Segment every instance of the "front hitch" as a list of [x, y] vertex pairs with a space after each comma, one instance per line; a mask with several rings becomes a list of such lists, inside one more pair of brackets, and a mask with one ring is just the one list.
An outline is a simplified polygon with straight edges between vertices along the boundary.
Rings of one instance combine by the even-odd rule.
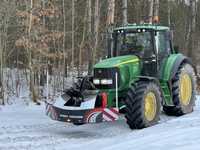
[[60, 97], [60, 98], [56, 103], [52, 104], [48, 103], [50, 102], [45, 102], [46, 104], [46, 115], [50, 117], [51, 119], [63, 122], [65, 122], [77, 124], [96, 123], [98, 123], [108, 121], [114, 121], [119, 119], [119, 112], [117, 108], [102, 108], [104, 107], [99, 108], [95, 108], [95, 105], [96, 99], [87, 100], [86, 99], [84, 103], [83, 101], [79, 107], [65, 106], [64, 105], [65, 101]]

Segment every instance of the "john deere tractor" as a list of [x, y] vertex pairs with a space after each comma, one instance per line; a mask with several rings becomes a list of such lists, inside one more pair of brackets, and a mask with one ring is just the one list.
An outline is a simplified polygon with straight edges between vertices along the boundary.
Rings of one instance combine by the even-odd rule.
[[124, 115], [128, 124], [131, 129], [139, 129], [151, 126], [158, 123], [160, 114], [162, 110], [168, 115], [180, 116], [192, 112], [195, 102], [195, 96], [196, 82], [195, 69], [192, 64], [191, 60], [182, 54], [178, 53], [177, 49], [174, 49], [172, 39], [172, 35], [169, 27], [147, 24], [138, 25], [134, 24], [123, 26], [124, 27], [115, 28], [109, 41], [108, 58], [101, 61], [94, 66], [94, 72], [92, 77], [85, 77], [77, 82], [72, 88], [66, 90], [65, 92], [58, 101], [62, 101], [64, 103], [56, 102], [51, 105], [48, 101], [46, 106], [47, 113], [52, 119], [60, 121], [69, 122], [76, 124], [95, 123], [105, 121], [112, 121], [120, 119]]

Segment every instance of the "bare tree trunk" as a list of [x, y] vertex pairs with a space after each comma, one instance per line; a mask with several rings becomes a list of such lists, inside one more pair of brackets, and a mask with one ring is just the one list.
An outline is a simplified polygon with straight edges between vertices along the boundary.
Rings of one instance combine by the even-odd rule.
[[[109, 54], [110, 55], [112, 56], [113, 52], [112, 51], [113, 49], [111, 44], [109, 43], [113, 42], [111, 40], [112, 36], [111, 32], [112, 34], [114, 24], [115, 12], [115, 0], [109, 0], [108, 3], [108, 7], [107, 22], [107, 33], [108, 31], [107, 38], [107, 49], [110, 51]], [[106, 52], [107, 54], [107, 51]]]
[[3, 49], [2, 42], [2, 33], [0, 36], [0, 54], [1, 60], [0, 73], [0, 95], [1, 103], [0, 104], [5, 105], [4, 99], [3, 96], [4, 91], [3, 88], [3, 81], [2, 68], [2, 53]]
[[[45, 72], [44, 67], [40, 67], [39, 72], [40, 76], [39, 74], [39, 84], [40, 88], [38, 88], [39, 90], [40, 96], [43, 97], [44, 95], [44, 85], [46, 80], [46, 76]], [[45, 21], [45, 16], [43, 16], [42, 19], [43, 28], [45, 28], [46, 20]], [[42, 8], [44, 11], [45, 7], [45, 0], [42, 0]], [[42, 57], [40, 55], [39, 59], [40, 63], [42, 61]]]
[[114, 20], [115, 8], [115, 0], [108, 0], [108, 8], [107, 21], [107, 25], [108, 27], [113, 25], [114, 24]]
[[189, 57], [190, 47], [191, 43], [190, 45], [191, 41], [190, 42], [191, 35], [191, 21], [188, 21], [187, 26], [186, 24], [187, 32], [185, 34], [185, 42], [186, 40], [185, 45], [185, 50], [188, 50], [186, 52]]
[[[33, 102], [38, 103], [37, 101], [37, 97], [38, 97], [35, 91], [34, 84], [33, 70], [32, 65], [32, 56], [31, 47], [30, 49], [29, 45], [27, 45], [28, 49], [28, 58], [29, 62], [30, 76], [30, 90]], [[32, 13], [33, 7], [33, 0], [31, 0], [31, 8], [29, 20], [28, 35], [29, 39], [31, 39], [32, 22], [33, 17]]]
[[153, 21], [153, 16], [154, 4], [154, 0], [150, 0], [150, 4], [149, 15], [149, 22], [152, 23]]
[[128, 24], [127, 11], [128, 7], [127, 9], [128, 5], [128, 4], [127, 0], [123, 0], [122, 3], [122, 9], [123, 13], [122, 11], [123, 21], [123, 25], [124, 25]]
[[65, 0], [63, 0], [63, 33], [64, 31], [63, 40], [63, 87], [62, 87], [64, 91], [65, 87], [65, 80], [66, 74], [65, 76], [66, 70], [66, 49], [65, 51], [66, 47], [65, 43], [66, 41], [66, 19], [65, 4]]
[[49, 61], [47, 61], [46, 74], [46, 78], [47, 82], [46, 80], [47, 86], [47, 92], [46, 90], [47, 94], [46, 92], [46, 98], [48, 101], [49, 97]]
[[95, 63], [96, 59], [96, 53], [98, 45], [98, 41], [99, 31], [100, 15], [100, 13], [99, 0], [95, 0], [95, 11], [94, 16], [95, 14], [94, 25], [94, 33], [95, 39], [94, 37], [95, 42], [94, 40], [93, 56], [92, 67]]
[[88, 7], [85, 8], [84, 22], [83, 31], [82, 38], [79, 49], [79, 61], [78, 72], [78, 76], [81, 76], [82, 74], [82, 65], [83, 67], [82, 58], [82, 52], [85, 40], [86, 33], [86, 29], [87, 17], [87, 13]]
[[194, 63], [195, 61], [195, 57], [193, 53], [194, 53], [195, 47], [195, 42], [196, 44], [195, 40], [195, 36], [196, 24], [196, 12], [197, 14], [196, 9], [197, 11], [196, 6], [196, 0], [190, 0], [191, 17], [191, 23], [190, 27], [191, 27], [190, 44], [188, 45], [190, 45], [188, 49], [188, 56], [194, 59]]
[[72, 70], [72, 75], [73, 77], [72, 77], [74, 81], [74, 58], [75, 45], [74, 32], [75, 18], [75, 1], [74, 0], [70, 1], [72, 2], [72, 52], [71, 50], [72, 57], [71, 55], [72, 59], [72, 66], [71, 64]]
[[[29, 47], [29, 45], [27, 45], [28, 53], [28, 59], [29, 63], [28, 66], [29, 64], [30, 74], [30, 82], [29, 80], [30, 84], [30, 90], [33, 102], [35, 100], [35, 96], [33, 84], [33, 77], [32, 64], [32, 60], [31, 51]], [[31, 9], [29, 19], [28, 35], [29, 39], [31, 38], [31, 34], [32, 24], [32, 14], [33, 4], [33, 0], [31, 0]]]
[[88, 53], [89, 57], [88, 62], [88, 75], [91, 75], [92, 73], [92, 66], [93, 68], [92, 63], [93, 60], [91, 59], [93, 58], [92, 49], [91, 42], [92, 44], [92, 0], [88, 0], [87, 2], [88, 8], [88, 44], [89, 42], [88, 47]]
[[4, 45], [2, 50], [1, 48], [1, 55], [0, 53], [1, 57], [1, 80], [2, 84], [1, 95], [2, 99], [4, 102], [5, 103], [6, 103], [5, 99], [6, 100], [7, 93], [6, 95], [7, 92], [6, 90], [5, 77], [7, 76], [4, 76], [4, 68], [6, 61], [5, 62], [6, 57], [5, 53], [6, 53], [8, 48], [6, 47], [8, 47], [7, 42], [8, 36], [9, 18], [9, 12], [6, 11], [4, 22]]
[[168, 0], [168, 26], [171, 26], [171, 11], [170, 4], [170, 0]]
[[155, 7], [154, 16], [158, 17], [159, 15], [159, 0], [155, 0]]

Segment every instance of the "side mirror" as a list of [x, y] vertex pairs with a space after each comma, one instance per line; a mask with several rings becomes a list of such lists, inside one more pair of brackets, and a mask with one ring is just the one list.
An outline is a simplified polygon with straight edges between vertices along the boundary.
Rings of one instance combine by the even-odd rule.
[[179, 46], [174, 46], [174, 49], [175, 53], [179, 53]]

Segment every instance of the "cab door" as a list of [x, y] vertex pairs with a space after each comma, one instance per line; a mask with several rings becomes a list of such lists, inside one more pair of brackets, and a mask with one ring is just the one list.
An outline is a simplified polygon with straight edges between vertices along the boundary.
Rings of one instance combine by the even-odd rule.
[[151, 38], [150, 43], [151, 43], [148, 49], [145, 50], [144, 53], [143, 57], [141, 58], [142, 60], [142, 75], [144, 76], [157, 77], [158, 68], [157, 67], [157, 58], [155, 44], [155, 40], [154, 35], [155, 37], [155, 33], [153, 30], [151, 33]]
[[165, 62], [170, 55], [171, 53], [171, 45], [170, 32], [168, 31], [158, 31], [156, 37], [157, 35], [156, 39], [157, 53], [157, 57], [158, 65], [157, 63], [158, 71], [158, 77], [160, 77], [161, 79], [161, 77], [165, 63]]

